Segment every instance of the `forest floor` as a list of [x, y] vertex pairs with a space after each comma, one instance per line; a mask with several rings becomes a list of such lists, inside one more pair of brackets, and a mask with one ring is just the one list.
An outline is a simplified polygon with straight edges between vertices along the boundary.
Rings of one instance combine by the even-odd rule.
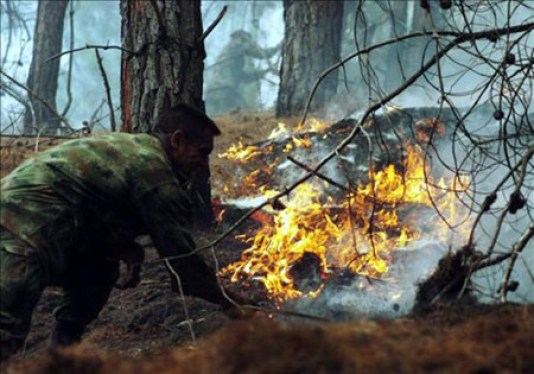
[[[437, 306], [423, 315], [408, 315], [398, 319], [362, 318], [347, 322], [320, 322], [303, 319], [296, 322], [259, 312], [245, 319], [231, 320], [216, 306], [199, 299], [185, 298], [191, 324], [187, 323], [183, 302], [171, 291], [168, 273], [153, 249], [149, 247], [140, 285], [134, 289], [113, 291], [109, 301], [80, 344], [67, 349], [51, 351], [47, 349], [47, 340], [53, 321], [51, 315], [61, 296], [60, 289], [47, 289], [34, 313], [31, 333], [27, 341], [25, 352], [16, 356], [1, 369], [8, 373], [279, 373], [430, 372], [465, 372], [476, 373], [511, 372], [525, 373], [534, 372], [534, 305], [501, 304], [489, 305], [475, 304], [451, 306]], [[215, 152], [220, 152], [242, 137], [244, 142], [250, 143], [264, 139], [278, 122], [263, 113], [222, 118], [218, 120], [223, 130]], [[231, 235], [215, 247], [220, 267], [237, 260], [244, 246]], [[13, 149], [2, 154], [2, 175], [34, 151], [31, 140], [18, 146], [18, 154]], [[232, 169], [214, 157], [213, 171], [214, 191], [218, 191], [218, 178], [223, 179]], [[216, 238], [226, 227], [222, 225], [201, 234], [203, 243]]]

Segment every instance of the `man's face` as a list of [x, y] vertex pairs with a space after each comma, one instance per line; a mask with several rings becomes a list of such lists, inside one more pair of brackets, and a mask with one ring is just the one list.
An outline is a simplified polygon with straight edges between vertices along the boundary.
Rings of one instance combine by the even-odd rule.
[[209, 156], [213, 149], [214, 145], [213, 134], [209, 131], [200, 132], [193, 135], [187, 135], [179, 130], [171, 135], [172, 157], [173, 161], [179, 171], [187, 177], [191, 178], [199, 171], [209, 168]]

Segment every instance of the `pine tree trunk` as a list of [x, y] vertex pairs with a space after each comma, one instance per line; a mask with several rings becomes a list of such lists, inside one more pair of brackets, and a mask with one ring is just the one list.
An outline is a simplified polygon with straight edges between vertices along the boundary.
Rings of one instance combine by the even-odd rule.
[[[122, 45], [126, 50], [138, 52], [133, 55], [123, 51], [121, 71], [121, 89], [122, 131], [150, 133], [159, 117], [164, 111], [178, 103], [187, 103], [204, 112], [203, 91], [203, 75], [205, 52], [202, 37], [203, 32], [200, 5], [200, 0], [177, 1], [173, 0], [121, 0], [122, 32]], [[212, 223], [214, 215], [211, 204], [209, 170], [205, 170], [193, 183], [191, 196], [195, 204], [193, 221], [198, 225], [206, 226]]]
[[[282, 64], [280, 78], [280, 89], [277, 104], [277, 116], [289, 116], [298, 114], [303, 111], [310, 92], [318, 76], [326, 69], [340, 60], [340, 54], [343, 8], [343, 1], [289, 0], [284, 0], [285, 40], [282, 53]], [[337, 93], [337, 74], [334, 72], [321, 83], [312, 103], [312, 109], [319, 110]]]
[[[48, 58], [61, 52], [63, 35], [64, 21], [68, 0], [40, 0], [38, 4], [36, 25], [35, 26], [32, 59], [27, 83], [27, 87], [41, 99], [46, 101], [55, 111], [60, 59], [56, 59], [43, 63]], [[42, 101], [30, 95], [30, 101], [34, 112], [26, 111], [24, 119], [24, 133], [28, 134], [38, 132], [53, 133], [57, 132], [60, 126], [60, 121], [56, 114], [45, 106]]]
[[199, 0], [175, 1], [167, 0], [121, 0], [122, 28], [122, 46], [129, 51], [138, 51], [139, 55], [132, 55], [123, 51], [121, 71], [121, 88], [122, 130], [128, 132], [150, 132], [156, 120], [163, 111], [180, 102], [187, 103], [203, 111], [205, 106], [202, 100], [204, 45], [202, 39], [202, 24]]

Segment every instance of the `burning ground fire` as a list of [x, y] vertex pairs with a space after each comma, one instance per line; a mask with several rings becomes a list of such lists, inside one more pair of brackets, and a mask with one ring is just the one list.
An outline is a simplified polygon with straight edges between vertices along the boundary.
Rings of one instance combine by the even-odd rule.
[[[430, 165], [424, 161], [423, 151], [419, 145], [407, 143], [403, 145], [405, 156], [398, 165], [390, 164], [378, 170], [369, 170], [368, 175], [369, 183], [353, 187], [343, 199], [337, 199], [326, 193], [326, 186], [321, 182], [301, 184], [282, 201], [283, 209], [263, 212], [255, 217], [262, 225], [256, 232], [238, 237], [249, 246], [242, 254], [241, 259], [221, 270], [221, 276], [230, 278], [232, 282], [255, 281], [263, 285], [269, 297], [277, 304], [305, 296], [313, 297], [320, 293], [325, 281], [344, 272], [372, 278], [388, 279], [388, 271], [393, 251], [410, 250], [413, 244], [427, 234], [446, 245], [451, 242], [453, 233], [446, 222], [457, 223], [466, 220], [466, 211], [460, 208], [456, 194], [466, 190], [468, 182], [467, 178], [460, 178], [433, 180]], [[266, 152], [273, 152], [272, 144], [262, 148], [251, 146], [245, 147], [240, 143], [220, 156], [238, 163], [246, 163]], [[271, 174], [275, 165], [268, 165], [266, 169], [253, 171], [244, 181], [256, 188], [256, 179], [259, 173]], [[311, 140], [307, 137], [302, 138], [286, 133], [293, 147], [311, 147]], [[303, 268], [308, 277], [317, 278], [314, 284], [304, 282], [298, 277]], [[277, 192], [264, 186], [258, 190], [267, 198], [274, 196]], [[276, 136], [286, 129], [281, 125]], [[294, 139], [307, 141], [297, 143]], [[434, 212], [438, 209], [441, 217]]]

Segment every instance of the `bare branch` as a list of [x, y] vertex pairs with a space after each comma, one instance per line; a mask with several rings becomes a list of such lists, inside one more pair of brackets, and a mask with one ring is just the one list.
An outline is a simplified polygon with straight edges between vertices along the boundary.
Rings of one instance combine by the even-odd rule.
[[519, 254], [523, 251], [527, 244], [534, 236], [534, 225], [531, 225], [518, 242], [514, 245], [510, 254], [510, 262], [504, 275], [503, 280], [501, 284], [501, 301], [505, 302], [507, 298], [507, 295], [510, 289], [509, 286], [510, 278]]
[[[487, 30], [474, 33], [441, 32], [435, 31], [414, 33], [373, 45], [367, 48], [355, 52], [346, 57], [341, 61], [323, 72], [317, 80], [312, 89], [307, 102], [301, 123], [305, 123], [311, 104], [313, 98], [321, 82], [332, 72], [336, 70], [352, 59], [361, 55], [366, 54], [376, 49], [405, 40], [425, 36], [432, 36], [436, 37], [443, 36], [455, 36], [455, 39], [446, 46], [428, 62], [425, 66], [431, 67], [440, 59], [456, 46], [465, 42], [472, 42], [478, 39], [486, 39], [496, 34], [506, 34], [522, 32], [528, 32], [534, 30], [534, 23], [527, 23], [527, 24], [493, 30]], [[404, 84], [388, 96], [389, 98], [382, 99], [381, 102], [388, 102], [395, 97], [406, 88]], [[410, 85], [413, 83], [429, 69], [423, 67], [419, 72], [410, 78]]]
[[135, 56], [139, 54], [140, 52], [131, 51], [127, 49], [123, 48], [119, 46], [109, 45], [90, 45], [88, 44], [83, 47], [76, 48], [69, 50], [63, 51], [46, 59], [41, 63], [43, 64], [47, 63], [55, 59], [62, 57], [63, 55], [70, 54], [89, 49], [97, 49], [108, 50], [112, 49], [121, 51]]
[[60, 114], [47, 102], [38, 95], [23, 84], [19, 82], [7, 74], [2, 70], [0, 70], [0, 74], [5, 77], [17, 86], [28, 92], [28, 94], [39, 101], [49, 110], [71, 131], [75, 131], [70, 125], [68, 121]]
[[342, 190], [343, 191], [348, 192], [349, 190], [348, 188], [341, 184], [327, 177], [321, 173], [315, 171], [310, 167], [297, 160], [291, 156], [286, 157], [293, 163], [306, 171], [314, 173], [314, 175], [324, 180], [330, 184]]
[[103, 65], [101, 56], [100, 55], [98, 49], [95, 49], [95, 53], [97, 58], [97, 62], [102, 76], [104, 85], [105, 87], [110, 116], [110, 127], [112, 132], [116, 132], [116, 124], [114, 111], [108, 78]]
[[209, 35], [219, 23], [227, 12], [228, 7], [229, 6], [225, 5], [217, 17], [208, 27], [204, 32], [200, 38], [200, 42], [203, 42]]

